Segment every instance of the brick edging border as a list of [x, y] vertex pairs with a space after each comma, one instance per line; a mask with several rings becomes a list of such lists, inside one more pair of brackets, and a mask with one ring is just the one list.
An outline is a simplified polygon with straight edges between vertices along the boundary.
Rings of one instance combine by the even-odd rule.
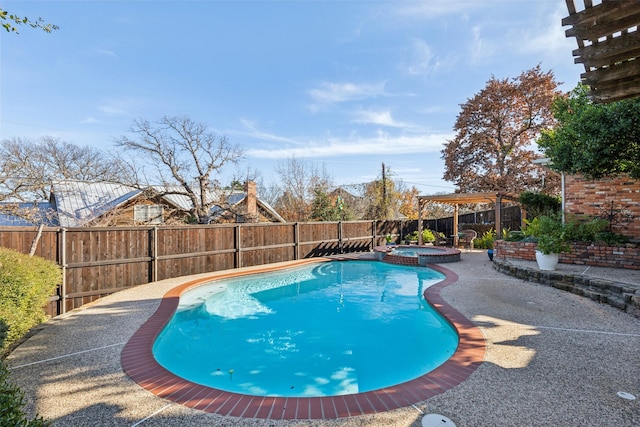
[[568, 272], [554, 271], [542, 271], [536, 268], [515, 265], [505, 260], [493, 260], [493, 268], [502, 273], [531, 282], [549, 286], [576, 294], [604, 304], [607, 304], [632, 315], [640, 318], [640, 286], [603, 279], [590, 277]]

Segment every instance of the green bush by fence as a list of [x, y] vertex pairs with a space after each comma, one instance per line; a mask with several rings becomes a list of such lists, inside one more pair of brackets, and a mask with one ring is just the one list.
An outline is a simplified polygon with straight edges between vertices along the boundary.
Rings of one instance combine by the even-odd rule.
[[20, 338], [34, 326], [46, 319], [43, 308], [61, 280], [61, 270], [55, 263], [38, 257], [32, 257], [4, 248], [0, 248], [0, 353], [4, 351], [13, 343]]
[[7, 426], [34, 427], [45, 427], [50, 425], [50, 423], [37, 415], [34, 419], [29, 420], [24, 410], [24, 393], [16, 385], [11, 382], [9, 372], [4, 361], [0, 359], [0, 426]]

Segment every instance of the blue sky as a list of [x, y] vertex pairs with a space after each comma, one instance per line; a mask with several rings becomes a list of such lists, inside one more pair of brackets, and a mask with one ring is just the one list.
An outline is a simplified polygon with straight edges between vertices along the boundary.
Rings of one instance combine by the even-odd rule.
[[576, 48], [575, 39], [566, 38], [560, 20], [568, 14], [564, 0], [458, 0], [390, 1], [310, 0], [90, 1], [86, 0], [42, 1], [21, 0], [0, 2], [4, 9], [32, 19], [40, 17], [61, 27], [51, 34], [25, 27], [17, 34], [0, 34], [0, 139], [49, 135], [71, 143], [112, 151], [115, 138], [126, 134], [135, 118], [155, 120], [165, 115], [184, 115], [206, 124], [244, 149], [246, 157], [242, 167], [257, 169], [268, 186], [275, 177], [275, 166], [293, 157], [324, 166], [336, 185], [363, 183], [379, 177], [382, 161], [408, 186], [416, 186], [422, 194], [454, 191], [453, 185], [442, 180], [444, 165], [440, 152], [447, 139], [451, 139], [459, 106], [483, 88], [490, 77], [511, 78], [539, 64], [544, 71], [552, 70], [566, 92], [576, 86], [583, 68], [573, 63], [571, 51]]

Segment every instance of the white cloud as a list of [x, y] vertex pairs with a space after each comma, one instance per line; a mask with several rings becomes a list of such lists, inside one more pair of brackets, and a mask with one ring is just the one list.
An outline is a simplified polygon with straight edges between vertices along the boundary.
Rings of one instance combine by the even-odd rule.
[[328, 106], [339, 103], [356, 100], [360, 100], [374, 98], [385, 95], [385, 82], [369, 83], [343, 83], [323, 82], [316, 88], [310, 89], [308, 92], [315, 103], [311, 107], [312, 110], [317, 110], [324, 106]]
[[424, 75], [436, 70], [440, 65], [438, 61], [436, 61], [432, 52], [431, 48], [428, 43], [421, 39], [413, 39], [408, 60], [404, 62], [399, 66], [400, 70], [409, 75]]
[[391, 112], [387, 110], [383, 111], [364, 110], [360, 110], [353, 113], [354, 117], [355, 117], [353, 121], [357, 123], [371, 124], [387, 126], [392, 127], [403, 127], [408, 126], [406, 123], [398, 122], [393, 119]]
[[489, 62], [495, 51], [495, 46], [482, 36], [482, 28], [479, 26], [474, 26], [472, 29], [472, 39], [471, 52], [470, 57], [473, 64], [485, 63]]
[[433, 134], [393, 135], [380, 131], [373, 137], [362, 137], [354, 136], [347, 138], [328, 137], [325, 141], [307, 141], [304, 147], [288, 147], [276, 149], [252, 149], [246, 151], [247, 156], [266, 159], [284, 159], [293, 157], [300, 158], [326, 157], [360, 155], [382, 155], [428, 153], [440, 151], [447, 140], [454, 137], [450, 134]]
[[235, 131], [234, 133], [251, 137], [257, 139], [265, 141], [283, 142], [287, 143], [296, 144], [298, 142], [290, 138], [284, 137], [270, 133], [259, 130], [254, 122], [246, 119], [241, 119], [241, 122], [246, 129], [246, 131]]
[[352, 113], [354, 118], [352, 121], [356, 123], [367, 124], [390, 127], [391, 128], [397, 128], [407, 132], [416, 132], [425, 133], [429, 131], [428, 127], [418, 125], [414, 123], [399, 121], [394, 118], [390, 110], [381, 110], [377, 111], [373, 110], [358, 110]]
[[99, 121], [93, 117], [86, 117], [79, 122], [82, 124], [91, 124], [96, 123]]
[[478, 1], [462, 1], [440, 0], [428, 0], [430, 1], [412, 2], [403, 2], [397, 10], [398, 13], [405, 15], [431, 18], [435, 18], [450, 15], [465, 15], [475, 8], [481, 7], [484, 2]]
[[95, 52], [100, 55], [113, 57], [117, 57], [117, 54], [114, 52], [110, 50], [102, 49], [96, 49]]
[[109, 99], [105, 101], [102, 105], [98, 106], [98, 110], [106, 114], [111, 115], [115, 115], [119, 116], [124, 115], [130, 115], [129, 112], [134, 108], [137, 103], [134, 99], [130, 98], [122, 98], [120, 99]]
[[548, 57], [559, 57], [565, 60], [571, 55], [571, 51], [577, 48], [575, 38], [567, 38], [565, 35], [565, 29], [560, 25], [561, 21], [568, 13], [564, 4], [558, 4], [556, 8], [550, 13], [544, 13], [540, 20], [532, 20], [539, 25], [520, 29], [507, 37], [507, 39], [513, 41], [513, 49], [522, 54], [531, 54], [542, 55]]

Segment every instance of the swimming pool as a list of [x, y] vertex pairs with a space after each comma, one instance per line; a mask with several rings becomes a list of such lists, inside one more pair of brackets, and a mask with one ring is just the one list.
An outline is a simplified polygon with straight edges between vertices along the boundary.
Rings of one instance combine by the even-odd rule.
[[344, 261], [316, 264], [275, 272], [215, 281], [184, 293], [175, 314], [157, 338], [153, 347], [154, 358], [166, 369], [192, 382], [231, 392], [259, 396], [314, 397], [353, 394], [387, 387], [417, 378], [441, 365], [457, 350], [458, 338], [454, 328], [425, 301], [423, 294], [428, 287], [443, 280], [445, 275], [428, 268], [400, 266], [372, 261]]

